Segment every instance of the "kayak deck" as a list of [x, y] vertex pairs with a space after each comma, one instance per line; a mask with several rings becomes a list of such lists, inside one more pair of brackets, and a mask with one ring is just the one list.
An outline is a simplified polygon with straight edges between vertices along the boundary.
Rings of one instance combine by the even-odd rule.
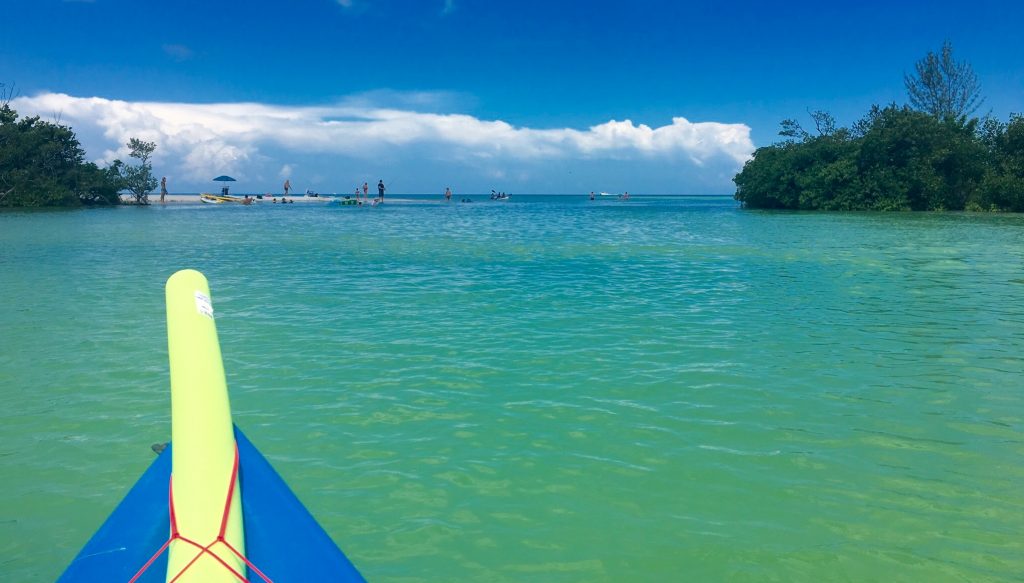
[[[239, 475], [247, 559], [274, 583], [294, 581], [318, 581], [363, 582], [363, 577], [317, 522], [264, 457], [236, 426], [234, 430], [239, 456]], [[170, 537], [169, 491], [172, 445], [158, 456], [59, 578], [58, 583], [130, 580]], [[150, 583], [165, 583], [167, 571], [167, 553], [163, 552], [136, 581]], [[261, 580], [250, 575], [251, 582]]]

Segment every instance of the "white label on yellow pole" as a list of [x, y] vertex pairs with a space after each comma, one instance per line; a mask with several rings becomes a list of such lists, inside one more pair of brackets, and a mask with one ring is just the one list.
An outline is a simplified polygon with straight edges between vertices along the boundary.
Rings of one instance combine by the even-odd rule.
[[195, 299], [197, 312], [212, 319], [213, 317], [213, 310], [211, 301], [208, 296], [197, 290], [195, 293]]

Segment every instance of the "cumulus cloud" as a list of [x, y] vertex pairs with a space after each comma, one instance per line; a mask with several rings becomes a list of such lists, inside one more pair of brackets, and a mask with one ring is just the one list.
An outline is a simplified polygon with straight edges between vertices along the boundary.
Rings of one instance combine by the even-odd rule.
[[[754, 150], [748, 125], [693, 121], [675, 116], [670, 123], [657, 128], [627, 120], [613, 120], [584, 129], [518, 127], [502, 120], [486, 120], [459, 113], [428, 113], [392, 107], [377, 107], [364, 98], [323, 106], [284, 106], [255, 103], [216, 103], [210, 104], [120, 101], [96, 97], [77, 97], [56, 92], [15, 99], [14, 107], [25, 114], [58, 112], [68, 124], [102, 134], [107, 146], [101, 161], [127, 157], [126, 143], [131, 136], [158, 143], [158, 156], [178, 161], [184, 174], [194, 178], [239, 171], [249, 162], [263, 159], [265, 150], [285, 150], [291, 156], [321, 154], [367, 159], [419, 148], [430, 152], [432, 158], [466, 162], [504, 160], [519, 163], [556, 159], [617, 160], [662, 158], [668, 160], [686, 160], [700, 167], [713, 159], [738, 169]], [[291, 165], [282, 166], [281, 175], [291, 172]]]

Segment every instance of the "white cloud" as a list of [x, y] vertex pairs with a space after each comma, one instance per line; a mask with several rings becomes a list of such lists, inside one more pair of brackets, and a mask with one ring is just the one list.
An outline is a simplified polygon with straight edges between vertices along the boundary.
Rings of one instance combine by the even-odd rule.
[[[290, 156], [323, 154], [365, 160], [417, 149], [426, 151], [432, 159], [452, 161], [500, 161], [526, 163], [555, 159], [614, 160], [644, 159], [687, 160], [699, 166], [713, 159], [737, 170], [754, 150], [748, 125], [711, 122], [693, 123], [683, 117], [674, 117], [671, 123], [656, 128], [626, 120], [613, 120], [584, 129], [518, 127], [501, 120], [483, 120], [469, 115], [428, 113], [391, 107], [376, 107], [364, 97], [332, 105], [296, 107], [248, 103], [224, 103], [206, 104], [126, 101], [48, 93], [18, 98], [12, 104], [20, 113], [49, 115], [57, 111], [66, 124], [102, 135], [105, 149], [101, 162], [127, 157], [127, 140], [133, 136], [158, 143], [157, 160], [179, 165], [182, 174], [197, 180], [221, 173], [244, 174], [243, 169], [255, 161], [266, 162], [266, 151], [286, 150]], [[292, 164], [285, 164], [280, 172], [283, 177], [291, 173]]]

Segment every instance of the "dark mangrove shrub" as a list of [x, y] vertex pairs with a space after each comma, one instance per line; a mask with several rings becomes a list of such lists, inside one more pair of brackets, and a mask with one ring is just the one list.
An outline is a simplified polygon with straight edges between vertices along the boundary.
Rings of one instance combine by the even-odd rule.
[[976, 198], [969, 203], [970, 210], [1004, 210], [1016, 212], [1024, 212], [1024, 115], [1012, 115], [1007, 125], [994, 120], [986, 120], [981, 135], [990, 157]]
[[800, 137], [758, 149], [734, 180], [737, 187], [735, 198], [748, 208], [825, 210], [1003, 210], [1022, 211], [1022, 193], [1024, 189], [1024, 122], [1020, 116], [1013, 116], [1009, 124], [988, 121], [980, 127], [977, 119], [968, 120], [951, 116], [941, 118], [906, 107], [891, 105], [885, 108], [875, 107], [849, 130], [843, 128], [828, 134], [813, 136], [801, 131], [794, 133], [790, 119], [783, 123], [783, 135]]
[[69, 127], [40, 120], [39, 116], [20, 118], [9, 105], [3, 104], [0, 108], [0, 206], [40, 207], [45, 206], [77, 206], [85, 204], [118, 204], [119, 177], [108, 169], [100, 169], [95, 164], [83, 162], [85, 154], [73, 131]]

